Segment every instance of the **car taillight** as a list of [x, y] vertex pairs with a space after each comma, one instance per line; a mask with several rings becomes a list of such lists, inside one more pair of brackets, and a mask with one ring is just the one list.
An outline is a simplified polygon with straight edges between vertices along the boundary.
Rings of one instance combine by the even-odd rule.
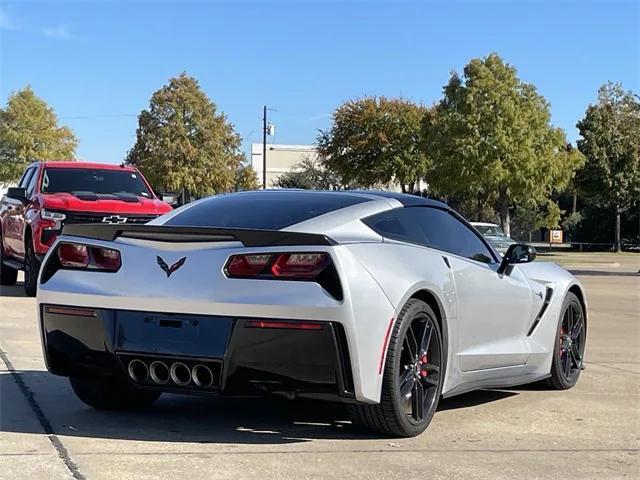
[[259, 255], [236, 255], [231, 257], [227, 265], [226, 270], [230, 276], [243, 277], [259, 275], [266, 267], [270, 263], [272, 255], [268, 254], [261, 254]]
[[63, 267], [72, 268], [86, 268], [89, 264], [89, 256], [88, 249], [86, 245], [67, 243], [62, 243], [58, 248], [57, 252], [60, 263]]
[[329, 256], [324, 253], [315, 253], [300, 252], [296, 253], [252, 254], [242, 255], [233, 255], [229, 259], [224, 270], [228, 277], [251, 278], [271, 278], [275, 277], [285, 279], [313, 279], [319, 275], [330, 262]]
[[43, 284], [50, 280], [59, 270], [69, 269], [78, 270], [85, 270], [97, 272], [115, 272], [119, 270], [121, 266], [121, 256], [119, 251], [111, 248], [102, 247], [70, 242], [59, 242], [55, 248], [56, 250], [52, 252], [42, 269], [39, 283]]
[[121, 265], [121, 260], [119, 251], [113, 249], [97, 247], [90, 247], [90, 250], [93, 261], [93, 266], [98, 270], [117, 271]]
[[325, 289], [328, 293], [338, 300], [342, 300], [343, 294], [338, 274], [329, 254], [320, 252], [275, 252], [273, 253], [257, 253], [233, 255], [229, 258], [224, 268], [225, 275], [229, 278], [238, 278], [268, 280], [291, 280], [315, 282]]
[[322, 253], [294, 253], [290, 254], [280, 254], [271, 267], [272, 274], [277, 277], [290, 278], [315, 278], [323, 269], [326, 266], [328, 258], [326, 254]]
[[118, 270], [121, 265], [120, 252], [114, 249], [64, 242], [59, 245], [57, 249], [57, 255], [61, 267], [66, 268], [72, 268], [87, 269], [113, 272]]

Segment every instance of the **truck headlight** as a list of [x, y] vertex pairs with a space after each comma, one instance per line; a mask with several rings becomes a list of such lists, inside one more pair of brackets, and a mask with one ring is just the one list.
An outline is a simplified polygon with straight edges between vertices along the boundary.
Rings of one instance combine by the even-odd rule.
[[46, 210], [47, 209], [44, 209], [40, 211], [41, 218], [47, 220], [57, 221], [61, 221], [65, 219], [67, 217], [64, 213]]

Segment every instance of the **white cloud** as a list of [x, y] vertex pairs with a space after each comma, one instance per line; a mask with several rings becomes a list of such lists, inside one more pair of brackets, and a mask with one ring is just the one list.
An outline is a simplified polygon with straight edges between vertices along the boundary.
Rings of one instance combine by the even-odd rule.
[[71, 39], [74, 37], [65, 26], [61, 25], [51, 28], [46, 28], [42, 29], [42, 34], [48, 37], [58, 39]]
[[18, 30], [17, 26], [9, 16], [4, 11], [0, 10], [0, 29], [11, 30]]

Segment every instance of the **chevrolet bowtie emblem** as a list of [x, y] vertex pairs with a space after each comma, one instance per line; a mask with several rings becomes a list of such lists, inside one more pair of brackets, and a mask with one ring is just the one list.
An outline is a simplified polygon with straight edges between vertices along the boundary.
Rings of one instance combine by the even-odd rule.
[[122, 217], [118, 215], [110, 215], [112, 216], [107, 216], [102, 219], [103, 224], [104, 223], [117, 224], [123, 224], [127, 222], [127, 217]]
[[166, 274], [167, 278], [184, 264], [186, 260], [186, 256], [181, 258], [170, 266], [159, 256], [157, 256], [157, 262], [160, 267]]

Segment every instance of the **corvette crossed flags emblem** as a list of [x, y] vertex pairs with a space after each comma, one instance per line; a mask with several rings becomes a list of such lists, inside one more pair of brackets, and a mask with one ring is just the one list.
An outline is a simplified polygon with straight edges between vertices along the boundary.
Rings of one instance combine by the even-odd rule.
[[186, 257], [181, 258], [170, 266], [159, 256], [157, 256], [157, 262], [160, 267], [166, 274], [169, 279], [170, 275], [180, 268], [186, 261]]

